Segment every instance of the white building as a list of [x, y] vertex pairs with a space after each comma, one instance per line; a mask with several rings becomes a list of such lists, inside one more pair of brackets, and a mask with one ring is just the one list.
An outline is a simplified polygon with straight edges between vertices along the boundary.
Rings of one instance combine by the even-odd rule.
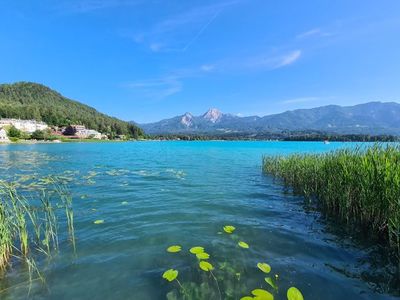
[[95, 130], [87, 129], [84, 129], [76, 131], [76, 136], [77, 136], [81, 138], [86, 138], [101, 139], [103, 135]]
[[11, 119], [6, 119], [2, 118], [4, 119], [0, 119], [0, 128], [2, 128], [6, 126], [13, 126], [19, 130], [24, 131], [22, 132], [32, 133], [37, 130], [44, 130], [48, 128], [47, 124], [43, 122], [39, 122], [35, 120], [31, 120]]
[[0, 143], [5, 142], [9, 142], [9, 137], [8, 139], [7, 133], [4, 129], [0, 129]]

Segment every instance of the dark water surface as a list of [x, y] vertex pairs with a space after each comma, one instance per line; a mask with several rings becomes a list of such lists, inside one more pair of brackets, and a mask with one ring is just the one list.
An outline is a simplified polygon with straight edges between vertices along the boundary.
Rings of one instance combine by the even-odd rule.
[[[77, 245], [76, 256], [66, 240], [62, 238], [60, 250], [50, 259], [40, 259], [39, 263], [47, 282], [46, 286], [33, 283], [28, 298], [36, 299], [164, 299], [169, 290], [178, 290], [175, 282], [167, 283], [161, 276], [166, 269], [173, 268], [178, 269], [180, 282], [193, 281], [196, 285], [208, 280], [211, 289], [215, 288], [214, 282], [197, 269], [195, 259], [187, 250], [193, 246], [203, 246], [211, 256], [210, 261], [217, 267], [214, 274], [218, 275], [218, 262], [225, 259], [241, 272], [241, 279], [235, 284], [245, 286], [248, 294], [255, 288], [269, 289], [264, 280], [264, 275], [256, 268], [257, 262], [268, 262], [272, 268], [272, 275], [279, 274], [279, 292], [274, 299], [286, 299], [286, 289], [293, 285], [300, 289], [306, 299], [394, 299], [394, 296], [380, 293], [375, 281], [362, 276], [370, 251], [345, 240], [331, 231], [317, 213], [304, 210], [303, 199], [284, 192], [282, 186], [263, 174], [261, 168], [262, 156], [266, 154], [286, 154], [296, 152], [320, 152], [356, 145], [342, 143], [280, 142], [133, 142], [129, 143], [85, 143], [0, 146], [0, 165], [2, 177], [17, 179], [23, 175], [62, 175], [73, 179], [69, 183], [74, 199], [75, 225]], [[17, 264], [9, 273], [5, 280], [11, 288], [0, 294], [0, 299], [24, 299], [28, 297], [26, 285], [14, 286], [25, 279], [26, 270]], [[225, 224], [237, 227], [234, 237], [219, 233]], [[174, 244], [182, 245], [183, 251], [175, 254], [167, 253], [165, 249]], [[235, 238], [249, 243], [249, 250], [237, 247]], [[104, 220], [103, 224], [94, 224], [94, 220]]]

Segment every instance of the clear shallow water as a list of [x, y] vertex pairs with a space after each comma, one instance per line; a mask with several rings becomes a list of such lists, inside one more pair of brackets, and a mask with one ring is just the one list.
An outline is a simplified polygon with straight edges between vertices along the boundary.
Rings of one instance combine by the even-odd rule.
[[[66, 175], [73, 179], [69, 184], [74, 197], [75, 226], [78, 252], [74, 255], [64, 237], [59, 252], [49, 260], [40, 260], [48, 286], [33, 285], [29, 297], [35, 299], [164, 299], [167, 293], [177, 287], [175, 283], [168, 283], [160, 277], [169, 268], [179, 269], [181, 282], [190, 281], [199, 283], [203, 280], [194, 264], [195, 260], [186, 250], [193, 246], [204, 246], [211, 255], [211, 263], [226, 258], [241, 272], [241, 280], [249, 291], [262, 286], [264, 275], [255, 267], [258, 262], [269, 262], [273, 274], [279, 274], [280, 291], [276, 299], [285, 299], [286, 289], [293, 284], [302, 291], [306, 299], [391, 299], [395, 297], [374, 292], [375, 283], [365, 281], [363, 260], [367, 259], [369, 249], [361, 249], [329, 231], [317, 213], [305, 211], [301, 198], [284, 193], [283, 187], [261, 172], [261, 157], [266, 154], [286, 154], [296, 152], [326, 151], [344, 147], [354, 147], [355, 144], [335, 143], [259, 142], [138, 142], [128, 143], [12, 145], [0, 146], [1, 177], [16, 178], [21, 174], [54, 175]], [[228, 224], [236, 227], [237, 236], [251, 246], [248, 250], [238, 248], [227, 234], [218, 234], [223, 226]], [[0, 299], [26, 299], [27, 287], [23, 285], [0, 293]], [[10, 286], [23, 281], [25, 272], [16, 266], [5, 279]], [[184, 252], [177, 254], [167, 253], [165, 249], [174, 244], [182, 245]], [[97, 219], [104, 219], [104, 224], [92, 224]], [[213, 281], [209, 280], [210, 287], [215, 288]]]

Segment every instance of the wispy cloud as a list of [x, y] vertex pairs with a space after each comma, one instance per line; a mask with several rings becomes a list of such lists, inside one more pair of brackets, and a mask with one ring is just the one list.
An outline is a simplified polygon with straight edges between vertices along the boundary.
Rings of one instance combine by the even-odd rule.
[[215, 68], [215, 66], [211, 64], [205, 64], [201, 66], [200, 69], [205, 72], [209, 72], [214, 70]]
[[294, 98], [281, 101], [279, 102], [282, 104], [295, 104], [304, 103], [313, 102], [317, 101], [321, 99], [320, 97], [300, 97], [298, 98]]
[[300, 50], [296, 50], [286, 54], [279, 58], [279, 60], [276, 65], [275, 68], [279, 68], [290, 65], [296, 62], [300, 57], [302, 53], [302, 51]]
[[142, 0], [73, 0], [69, 1], [63, 1], [58, 3], [57, 8], [61, 11], [67, 13], [86, 13], [104, 9], [117, 8], [117, 7], [130, 6], [136, 5], [143, 2]]
[[314, 106], [316, 101], [319, 104], [326, 104], [336, 99], [336, 97], [334, 96], [308, 96], [306, 97], [300, 97], [283, 100], [278, 103], [286, 105], [298, 104], [302, 104], [313, 103]]
[[174, 15], [153, 25], [149, 30], [133, 34], [126, 30], [122, 34], [123, 36], [132, 38], [136, 43], [146, 45], [152, 52], [185, 52], [201, 37], [212, 24], [223, 10], [228, 7], [239, 2], [241, 0], [237, 0], [233, 1], [227, 1], [216, 3], [211, 5], [196, 7], [179, 14]]
[[272, 70], [288, 66], [296, 62], [300, 58], [302, 54], [302, 50], [298, 49], [294, 50], [288, 51], [283, 51], [279, 53], [273, 52], [261, 55], [256, 55], [238, 59], [236, 60], [231, 59], [224, 62], [224, 68], [228, 70], [242, 70], [246, 71], [257, 70]]
[[121, 84], [122, 87], [131, 89], [139, 93], [143, 96], [155, 100], [160, 100], [179, 93], [183, 90], [185, 80], [188, 79], [202, 76], [203, 74], [212, 72], [215, 66], [206, 64], [199, 67], [183, 69], [176, 70], [166, 75], [149, 79], [133, 81], [126, 83]]
[[183, 85], [179, 77], [169, 76], [159, 78], [147, 80], [135, 81], [123, 84], [123, 87], [132, 89], [139, 92], [147, 98], [151, 98], [157, 100], [165, 98], [178, 93], [182, 90]]
[[325, 31], [321, 28], [314, 28], [312, 29], [301, 33], [296, 36], [296, 39], [303, 39], [319, 37], [328, 37], [334, 35], [332, 34], [334, 33]]

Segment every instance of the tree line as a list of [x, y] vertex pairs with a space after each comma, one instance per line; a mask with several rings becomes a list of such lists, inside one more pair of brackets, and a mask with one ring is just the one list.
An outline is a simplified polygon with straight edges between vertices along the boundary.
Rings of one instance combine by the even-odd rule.
[[0, 117], [5, 118], [31, 119], [44, 122], [51, 126], [67, 126], [73, 124], [85, 125], [88, 128], [96, 130], [107, 135], [112, 138], [118, 135], [124, 135], [135, 138], [142, 137], [144, 133], [138, 126], [101, 113], [93, 108], [67, 98], [45, 86], [39, 84], [26, 82], [21, 82], [13, 84], [0, 84]]

